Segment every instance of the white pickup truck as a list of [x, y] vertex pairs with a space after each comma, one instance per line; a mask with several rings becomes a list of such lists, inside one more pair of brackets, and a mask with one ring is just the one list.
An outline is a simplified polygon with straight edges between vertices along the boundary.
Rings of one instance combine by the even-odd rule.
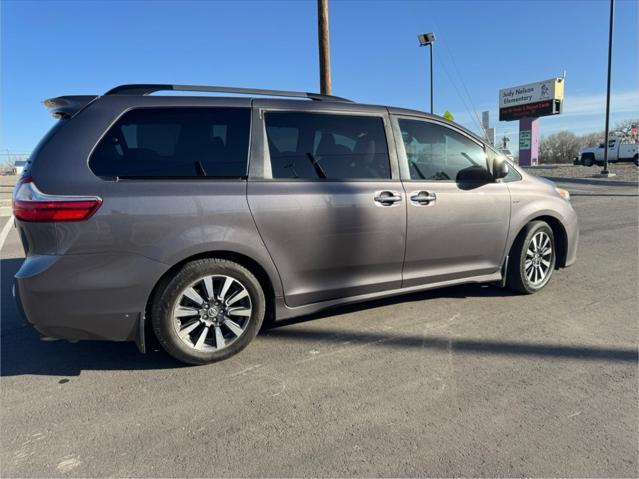
[[[608, 160], [610, 163], [623, 162], [634, 162], [635, 165], [639, 166], [639, 143], [627, 143], [617, 138], [609, 139], [608, 146]], [[595, 164], [602, 165], [604, 160], [604, 143], [602, 142], [596, 147], [590, 147], [581, 149], [578, 155], [575, 159], [574, 163], [578, 165], [592, 166]]]

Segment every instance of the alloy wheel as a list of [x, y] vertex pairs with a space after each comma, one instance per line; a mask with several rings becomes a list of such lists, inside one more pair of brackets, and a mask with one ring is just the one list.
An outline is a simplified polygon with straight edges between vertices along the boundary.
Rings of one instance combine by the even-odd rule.
[[172, 318], [176, 333], [182, 342], [191, 348], [202, 352], [218, 351], [229, 346], [239, 338], [245, 331], [251, 319], [252, 307], [251, 299], [247, 289], [241, 282], [234, 278], [224, 275], [211, 275], [199, 279], [192, 283], [181, 292], [174, 306]]
[[534, 234], [534, 235], [529, 243], [524, 264], [525, 275], [529, 283], [533, 286], [538, 286], [542, 284], [549, 275], [550, 271], [553, 266], [553, 253], [552, 241], [548, 233], [541, 231]]

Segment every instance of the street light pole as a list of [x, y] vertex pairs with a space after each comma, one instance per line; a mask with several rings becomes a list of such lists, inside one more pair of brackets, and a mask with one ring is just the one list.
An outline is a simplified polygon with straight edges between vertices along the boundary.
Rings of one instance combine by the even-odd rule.
[[431, 32], [431, 33], [422, 34], [418, 35], [420, 47], [426, 46], [430, 46], [429, 54], [430, 52], [430, 111], [432, 115], [434, 112], [434, 107], [433, 78], [433, 44], [435, 40], [435, 34]]
[[434, 101], [433, 86], [433, 43], [432, 41], [429, 46], [430, 48], [430, 103], [430, 113], [433, 114], [434, 112], [434, 108], [433, 103]]
[[609, 36], [608, 47], [607, 85], [606, 103], [605, 124], [604, 160], [604, 166], [601, 175], [609, 176], [608, 165], [609, 134], [610, 99], [611, 91], [611, 75], [612, 53], [613, 35], [614, 13], [614, 0], [610, 0]]

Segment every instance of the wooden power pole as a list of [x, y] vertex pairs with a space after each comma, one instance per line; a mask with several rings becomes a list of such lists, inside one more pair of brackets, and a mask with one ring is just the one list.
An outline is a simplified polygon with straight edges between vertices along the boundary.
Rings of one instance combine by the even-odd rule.
[[331, 81], [330, 58], [329, 26], [328, 15], [328, 0], [317, 0], [318, 18], [318, 37], [320, 72], [320, 93], [325, 94], [331, 94]]

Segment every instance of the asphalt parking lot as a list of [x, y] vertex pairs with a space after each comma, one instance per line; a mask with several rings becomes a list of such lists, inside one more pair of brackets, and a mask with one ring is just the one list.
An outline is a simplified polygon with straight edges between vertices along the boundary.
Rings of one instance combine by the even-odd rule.
[[[567, 182], [580, 219], [581, 235], [577, 265], [558, 272], [543, 293], [523, 297], [489, 286], [462, 286], [339, 309], [267, 329], [240, 355], [225, 362], [203, 367], [182, 367], [159, 350], [140, 356], [134, 344], [85, 342], [41, 341], [37, 333], [18, 319], [11, 294], [12, 277], [23, 259], [16, 231], [9, 231], [1, 256], [1, 426], [0, 477], [109, 476], [298, 476], [509, 476], [636, 477], [638, 473], [639, 424], [638, 415], [638, 187]], [[9, 218], [2, 216], [0, 229]]]

